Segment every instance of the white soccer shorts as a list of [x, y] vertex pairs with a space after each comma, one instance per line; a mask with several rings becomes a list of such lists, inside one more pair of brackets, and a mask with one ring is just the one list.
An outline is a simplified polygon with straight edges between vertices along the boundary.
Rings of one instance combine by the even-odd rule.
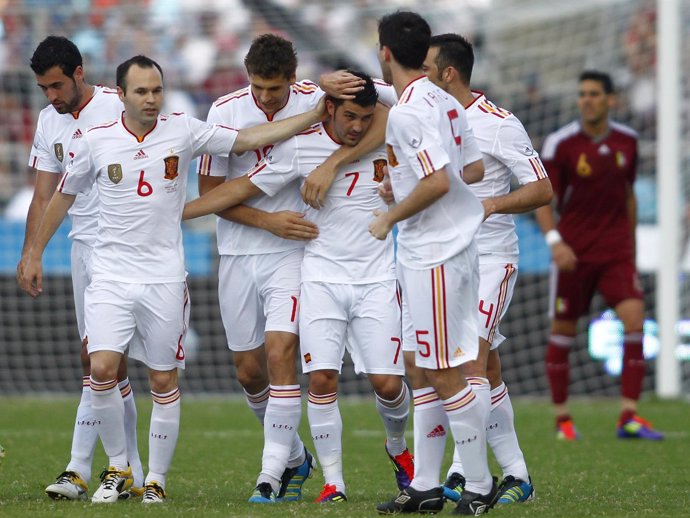
[[489, 342], [492, 350], [498, 348], [505, 338], [499, 331], [500, 323], [506, 314], [512, 298], [517, 278], [517, 264], [511, 263], [483, 263], [480, 259], [479, 269], [480, 273], [478, 310], [479, 336]]
[[223, 255], [220, 259], [219, 270], [219, 300], [221, 315], [225, 330], [229, 349], [233, 351], [250, 351], [264, 344], [264, 334], [269, 331], [280, 331], [298, 334], [298, 323], [301, 270], [304, 249], [295, 249], [285, 252], [240, 256]]
[[104, 350], [114, 351], [124, 354], [130, 344], [129, 356], [142, 362], [152, 369], [162, 371], [185, 367], [184, 341], [189, 322], [190, 306], [189, 293], [185, 282], [157, 284], [139, 284], [100, 280], [96, 280], [89, 285], [85, 293], [85, 318], [89, 353]]
[[302, 282], [300, 306], [300, 347], [303, 373], [319, 370], [341, 370], [345, 348], [348, 348], [358, 373], [404, 375], [404, 368], [401, 341], [400, 309], [396, 281], [391, 280], [373, 283], [356, 285], [316, 282]]
[[398, 262], [397, 269], [402, 284], [403, 312], [403, 325], [405, 337], [405, 350], [416, 350], [415, 362], [418, 367], [435, 370], [454, 367], [476, 359], [478, 352], [478, 331], [477, 316], [479, 273], [478, 268], [476, 246], [473, 244], [462, 252], [441, 265], [432, 269], [418, 270], [407, 268]]
[[91, 261], [92, 247], [80, 241], [74, 240], [71, 247], [71, 269], [74, 303], [79, 335], [80, 339], [84, 338], [86, 334], [84, 316], [84, 294], [87, 287], [91, 281]]

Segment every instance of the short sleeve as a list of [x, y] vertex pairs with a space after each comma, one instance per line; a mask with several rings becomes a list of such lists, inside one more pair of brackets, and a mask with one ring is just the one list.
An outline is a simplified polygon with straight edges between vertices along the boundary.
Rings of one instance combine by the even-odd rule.
[[398, 100], [397, 95], [393, 86], [381, 80], [375, 79], [374, 84], [378, 94], [378, 101], [384, 105], [390, 108], [396, 104]]
[[[63, 173], [62, 164], [56, 157], [56, 150], [49, 149], [46, 141], [41, 120], [39, 120], [34, 137], [30, 153], [29, 166], [37, 170], [54, 173]], [[55, 144], [60, 146], [62, 144]]]
[[449, 164], [450, 160], [448, 155], [441, 145], [441, 137], [438, 129], [430, 121], [428, 117], [420, 117], [415, 111], [402, 109], [394, 109], [389, 114], [388, 128], [392, 135], [392, 141], [400, 148], [400, 152], [416, 175], [420, 179], [427, 176]]
[[285, 186], [300, 177], [299, 162], [299, 151], [297, 145], [297, 139], [293, 137], [274, 146], [270, 153], [248, 172], [247, 175], [251, 182], [269, 196], [274, 196]]
[[204, 122], [194, 118], [187, 117], [194, 158], [203, 154], [228, 157], [231, 151], [239, 132], [235, 129], [223, 125]]
[[[203, 155], [199, 161], [198, 172], [199, 175], [210, 176], [217, 176], [224, 177], [228, 174], [230, 157], [228, 152], [227, 156], [219, 155], [214, 156], [208, 155]], [[207, 122], [213, 124], [221, 124], [224, 122], [218, 108], [214, 105], [212, 105], [207, 116]]]
[[510, 169], [517, 178], [521, 185], [546, 178], [547, 176], [546, 170], [527, 133], [521, 122], [516, 117], [510, 117], [501, 122], [497, 132], [492, 155]]
[[71, 156], [66, 168], [65, 174], [58, 186], [58, 191], [70, 195], [85, 194], [89, 193], [96, 179], [97, 173], [94, 165], [90, 148], [87, 138], [83, 138], [75, 146], [70, 154]]
[[563, 196], [563, 190], [567, 181], [565, 177], [565, 169], [562, 164], [562, 159], [559, 152], [559, 140], [555, 134], [550, 134], [545, 140], [542, 149], [541, 158], [553, 187], [553, 191], [560, 200]]

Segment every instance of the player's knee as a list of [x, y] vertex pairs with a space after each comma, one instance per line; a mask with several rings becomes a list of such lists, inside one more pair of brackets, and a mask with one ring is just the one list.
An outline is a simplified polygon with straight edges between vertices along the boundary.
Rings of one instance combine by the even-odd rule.
[[376, 394], [382, 399], [389, 401], [396, 399], [400, 394], [402, 390], [402, 383], [403, 385], [402, 377], [393, 375], [381, 375], [371, 379], [372, 385]]
[[309, 391], [319, 395], [330, 394], [337, 392], [338, 372], [333, 370], [321, 370], [317, 371], [309, 372]]
[[576, 336], [576, 326], [577, 322], [568, 320], [553, 320], [551, 327], [551, 335]]
[[166, 371], [160, 371], [149, 369], [149, 383], [152, 392], [159, 394], [165, 394], [177, 388], [177, 384], [178, 378], [177, 373], [177, 369]]
[[234, 360], [238, 382], [250, 393], [257, 393], [268, 385], [268, 375], [266, 365], [266, 358], [263, 353], [263, 348], [252, 351], [234, 354]]

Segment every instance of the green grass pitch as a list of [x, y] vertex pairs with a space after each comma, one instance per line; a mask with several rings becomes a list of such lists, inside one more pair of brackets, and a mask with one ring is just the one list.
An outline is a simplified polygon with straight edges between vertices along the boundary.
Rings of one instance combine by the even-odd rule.
[[[320, 505], [312, 503], [323, 483], [320, 470], [306, 483], [303, 503], [267, 505], [247, 505], [260, 464], [262, 437], [257, 421], [240, 399], [183, 397], [181, 433], [167, 485], [169, 499], [164, 505], [146, 509], [139, 501], [127, 501], [104, 507], [80, 502], [53, 502], [42, 492], [67, 463], [77, 398], [0, 397], [0, 444], [5, 448], [5, 457], [0, 459], [0, 517], [205, 517], [376, 516], [374, 505], [395, 494], [394, 478], [383, 448], [384, 434], [372, 400], [344, 399], [340, 402], [344, 425], [344, 466], [349, 502], [342, 504]], [[682, 401], [644, 401], [641, 406], [642, 414], [668, 435], [661, 443], [616, 440], [617, 402], [610, 400], [574, 401], [572, 411], [583, 439], [575, 443], [556, 442], [549, 405], [543, 401], [518, 399], [514, 402], [519, 437], [537, 490], [537, 498], [530, 503], [492, 509], [492, 516], [538, 516], [549, 517], [602, 516], [690, 516], [690, 417], [690, 403]], [[143, 397], [138, 400], [141, 455], [146, 465], [146, 436], [151, 402]], [[105, 457], [99, 445], [89, 492], [97, 488], [96, 476], [105, 465]], [[300, 431], [308, 439], [305, 410]], [[452, 506], [448, 503], [442, 515], [450, 513]], [[411, 426], [407, 442], [412, 443]], [[495, 463], [491, 470], [499, 476]]]

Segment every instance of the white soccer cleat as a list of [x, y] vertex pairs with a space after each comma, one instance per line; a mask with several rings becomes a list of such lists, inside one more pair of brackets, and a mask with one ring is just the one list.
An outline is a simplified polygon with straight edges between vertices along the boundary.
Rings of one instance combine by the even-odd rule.
[[66, 471], [59, 475], [54, 483], [46, 487], [45, 491], [48, 496], [55, 500], [82, 500], [87, 498], [88, 487], [85, 481], [74, 471]]
[[132, 485], [133, 481], [131, 468], [129, 467], [124, 472], [111, 466], [101, 474], [101, 484], [92, 497], [92, 503], [114, 503], [119, 499], [120, 495], [128, 491]]
[[155, 481], [147, 482], [144, 488], [144, 493], [142, 501], [143, 504], [148, 504], [163, 503], [166, 497], [164, 489]]

